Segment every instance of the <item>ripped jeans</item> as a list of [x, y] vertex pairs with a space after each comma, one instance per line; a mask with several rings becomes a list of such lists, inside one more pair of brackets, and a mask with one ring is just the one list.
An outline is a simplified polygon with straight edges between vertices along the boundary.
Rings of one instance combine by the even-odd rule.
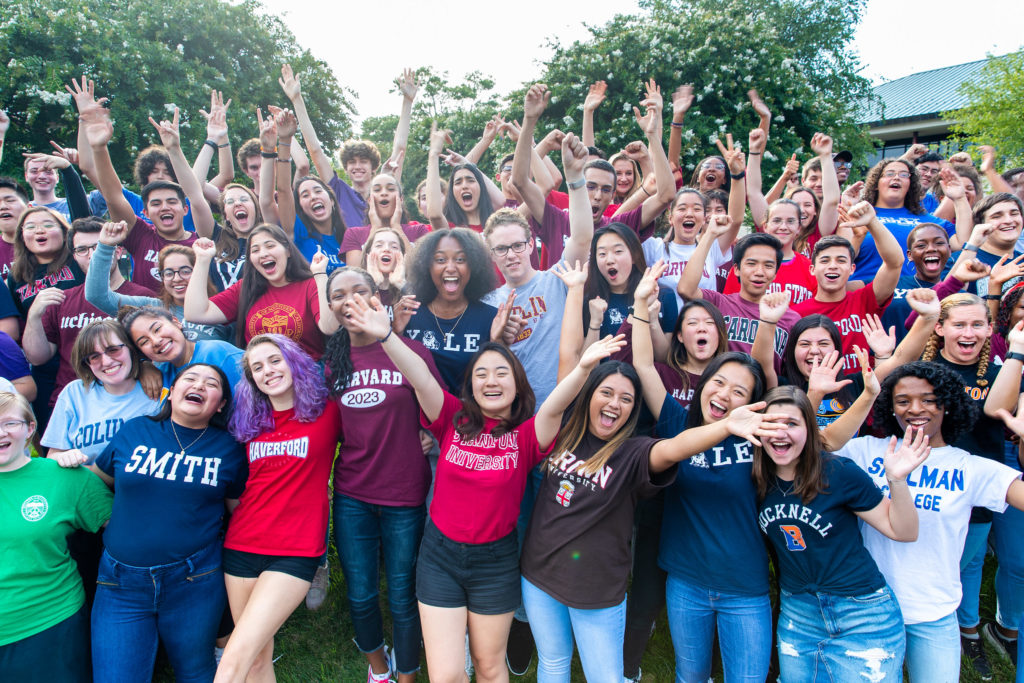
[[905, 649], [904, 623], [896, 598], [887, 585], [875, 592], [854, 597], [820, 593], [795, 593], [781, 590], [781, 611], [778, 623], [778, 640], [780, 680], [790, 683], [840, 682], [866, 680], [875, 682], [901, 681]]

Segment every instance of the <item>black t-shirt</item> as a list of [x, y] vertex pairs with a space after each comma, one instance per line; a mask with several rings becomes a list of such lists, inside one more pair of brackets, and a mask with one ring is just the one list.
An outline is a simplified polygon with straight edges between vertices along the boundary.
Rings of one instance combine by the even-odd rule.
[[634, 509], [639, 498], [652, 496], [675, 479], [676, 466], [655, 475], [649, 471], [649, 453], [657, 440], [645, 437], [632, 437], [616, 450], [596, 475], [579, 473], [588, 460], [606, 443], [588, 432], [574, 453], [552, 454], [551, 469], [545, 473], [524, 541], [521, 564], [524, 577], [563, 604], [579, 609], [598, 609], [619, 605], [624, 598], [631, 566], [630, 541], [633, 529]]
[[797, 495], [783, 493], [790, 490], [793, 483], [777, 478], [759, 507], [759, 525], [775, 549], [778, 561], [781, 587], [790, 593], [821, 592], [847, 596], [865, 595], [885, 586], [885, 580], [874, 561], [864, 546], [859, 528], [859, 519], [854, 513], [874, 509], [881, 501], [884, 495], [867, 474], [850, 459], [823, 453], [823, 475], [828, 488], [805, 505]]

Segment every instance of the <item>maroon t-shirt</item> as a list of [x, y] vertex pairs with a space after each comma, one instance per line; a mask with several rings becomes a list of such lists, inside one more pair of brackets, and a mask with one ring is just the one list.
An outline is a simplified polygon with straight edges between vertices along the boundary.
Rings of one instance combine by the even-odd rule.
[[14, 260], [14, 245], [8, 243], [2, 239], [0, 239], [0, 277], [6, 280]]
[[136, 222], [124, 242], [124, 246], [132, 257], [134, 263], [132, 277], [132, 281], [152, 291], [159, 291], [162, 283], [158, 268], [158, 257], [160, 250], [169, 245], [174, 244], [190, 246], [198, 239], [198, 235], [186, 232], [186, 237], [178, 241], [167, 240], [159, 235], [154, 227], [141, 218], [137, 218]]
[[688, 386], [684, 388], [684, 381], [677, 370], [666, 364], [655, 361], [655, 369], [671, 397], [683, 407], [689, 409], [692, 401], [695, 388], [701, 379], [701, 375], [684, 371], [688, 379]]
[[[544, 244], [548, 258], [548, 263], [553, 264], [561, 260], [565, 242], [570, 234], [570, 220], [568, 212], [546, 202], [542, 221], [539, 225], [531, 216], [529, 221], [532, 231]], [[631, 228], [638, 234], [641, 241], [654, 234], [654, 222], [647, 226], [641, 225], [643, 206], [621, 214], [613, 219], [605, 215], [595, 225], [595, 229], [603, 227], [613, 222], [622, 222]]]
[[[65, 291], [65, 298], [61, 304], [48, 306], [43, 312], [41, 320], [47, 340], [56, 345], [59, 362], [55, 388], [48, 403], [53, 406], [63, 388], [77, 377], [70, 360], [72, 348], [81, 330], [94, 320], [106, 319], [111, 317], [85, 300], [84, 283]], [[152, 291], [126, 280], [115, 292], [123, 295], [156, 297]]]
[[[339, 249], [339, 255], [343, 258], [348, 251], [361, 250], [373, 229], [369, 226], [347, 227]], [[402, 230], [409, 242], [413, 243], [417, 240], [431, 231], [430, 225], [415, 222], [402, 224]], [[359, 266], [359, 263], [346, 264], [352, 266]]]
[[[277, 287], [272, 286], [253, 303], [246, 315], [246, 325], [243, 338], [247, 342], [257, 335], [269, 333], [283, 334], [297, 343], [315, 360], [319, 360], [325, 349], [324, 336], [318, 326], [320, 315], [318, 295], [314, 277]], [[210, 302], [220, 310], [229, 322], [237, 320], [242, 279], [211, 298]]]
[[[726, 322], [729, 350], [750, 354], [759, 324], [759, 304], [744, 300], [739, 293], [727, 295], [712, 290], [702, 289], [701, 293], [705, 300], [715, 305], [722, 313]], [[775, 368], [777, 372], [781, 369], [782, 355], [788, 341], [789, 331], [801, 317], [791, 309], [785, 313], [776, 326], [774, 342]]]

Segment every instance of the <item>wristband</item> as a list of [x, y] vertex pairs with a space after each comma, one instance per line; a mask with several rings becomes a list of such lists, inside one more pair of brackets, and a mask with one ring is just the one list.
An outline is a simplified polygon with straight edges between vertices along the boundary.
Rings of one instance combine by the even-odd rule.
[[388, 334], [383, 338], [377, 340], [381, 343], [382, 343], [386, 342], [390, 337], [394, 331], [389, 329], [389, 330]]
[[892, 355], [886, 356], [885, 357], [876, 355], [874, 360], [887, 360], [892, 358]]
[[206, 139], [203, 144], [205, 146], [209, 146], [215, 150], [219, 148], [216, 142], [211, 139]]
[[650, 324], [650, 321], [645, 319], [640, 318], [634, 313], [630, 313], [631, 317], [635, 320], [646, 324]]
[[981, 297], [982, 299], [987, 300], [994, 300], [998, 301], [1001, 300], [1001, 294], [986, 294]]
[[290, 158], [288, 159], [277, 158], [277, 162], [283, 163], [290, 164], [292, 160]]
[[651, 197], [652, 196], [650, 192], [646, 190], [646, 188], [642, 183], [640, 189], [649, 197]]
[[278, 156], [277, 152], [271, 152], [261, 151], [261, 157], [270, 159], [271, 158], [277, 158]]
[[763, 153], [761, 152], [757, 152], [749, 151], [747, 156], [760, 155]]
[[599, 325], [598, 327], [589, 327], [589, 330], [594, 331], [598, 331], [601, 329]]
[[673, 121], [669, 123], [671, 124], [670, 125], [675, 128], [683, 128], [683, 123], [681, 122], [677, 123]]
[[567, 187], [571, 190], [575, 190], [584, 187], [586, 183], [585, 178], [580, 178], [579, 180], [573, 181], [567, 183]]
[[1005, 355], [1004, 360], [1016, 360], [1024, 362], [1024, 354], [1017, 352], [1010, 352]]
[[979, 251], [980, 247], [978, 245], [974, 245], [969, 243], [963, 246], [963, 250], [966, 251], [972, 251], [977, 253]]
[[766, 321], [762, 319], [758, 318], [758, 321], [761, 323], [773, 325], [777, 325], [777, 322]]
[[745, 178], [745, 171], [746, 170], [742, 171], [738, 174], [732, 174], [730, 171], [730, 177], [734, 180], [739, 180]]

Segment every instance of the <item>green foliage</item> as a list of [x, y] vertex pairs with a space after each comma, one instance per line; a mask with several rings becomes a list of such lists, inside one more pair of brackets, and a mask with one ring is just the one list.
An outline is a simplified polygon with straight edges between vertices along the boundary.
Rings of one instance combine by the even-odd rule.
[[1024, 48], [1015, 52], [999, 57], [993, 57], [983, 68], [977, 80], [963, 83], [959, 91], [969, 98], [969, 105], [957, 111], [943, 112], [942, 117], [960, 121], [951, 129], [958, 136], [979, 145], [992, 145], [1006, 160], [1008, 166], [1024, 165], [1024, 128], [1021, 124], [1024, 119]]
[[198, 111], [209, 108], [209, 91], [216, 88], [234, 100], [227, 113], [233, 147], [258, 134], [253, 107], [288, 104], [277, 83], [281, 63], [289, 61], [302, 81], [307, 107], [324, 144], [334, 149], [350, 134], [351, 94], [340, 87], [329, 67], [298, 46], [293, 35], [278, 18], [264, 14], [257, 0], [231, 4], [217, 0], [178, 0], [171, 6], [137, 0], [5, 0], [0, 27], [0, 63], [6, 66], [0, 77], [0, 104], [12, 119], [2, 171], [20, 177], [21, 151], [45, 151], [51, 138], [66, 146], [75, 146], [78, 116], [63, 86], [82, 73], [95, 80], [97, 96], [109, 96], [116, 130], [110, 151], [116, 168], [126, 178], [138, 151], [159, 140], [147, 118], [168, 118], [175, 104], [181, 109], [183, 146], [190, 155], [205, 140], [205, 120]]
[[[618, 15], [602, 27], [589, 27], [591, 38], [565, 46], [557, 45], [541, 79], [552, 92], [552, 99], [538, 129], [538, 139], [552, 127], [580, 131], [583, 102], [591, 82], [604, 79], [608, 84], [607, 98], [595, 114], [596, 143], [610, 154], [643, 136], [631, 113], [643, 96], [642, 80], [653, 76], [665, 95], [665, 117], [671, 117], [671, 93], [680, 84], [693, 83], [696, 99], [684, 122], [681, 162], [685, 179], [703, 156], [717, 153], [714, 141], [729, 132], [745, 146], [747, 134], [758, 122], [745, 93], [755, 87], [773, 112], [771, 136], [765, 156], [766, 186], [792, 152], [807, 146], [814, 131], [828, 132], [836, 141], [836, 149], [851, 149], [856, 155], [870, 149], [869, 137], [855, 124], [853, 104], [870, 93], [869, 82], [857, 74], [857, 61], [846, 46], [865, 1], [827, 0], [644, 0], [640, 15]], [[512, 111], [520, 109], [525, 88], [511, 95]]]

